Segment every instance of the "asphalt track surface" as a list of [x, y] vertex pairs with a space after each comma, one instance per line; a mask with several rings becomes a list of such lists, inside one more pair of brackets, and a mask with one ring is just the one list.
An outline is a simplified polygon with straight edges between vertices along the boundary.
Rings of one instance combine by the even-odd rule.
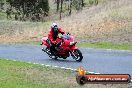
[[77, 62], [71, 57], [67, 58], [66, 60], [62, 59], [54, 60], [49, 58], [47, 54], [41, 51], [42, 46], [32, 45], [28, 45], [16, 44], [18, 45], [12, 44], [0, 44], [0, 58], [10, 59], [13, 60], [24, 61], [28, 62], [44, 64], [49, 65], [63, 67], [76, 69], [77, 68], [80, 66], [82, 66], [88, 71], [93, 71], [91, 72], [110, 74], [110, 73], [115, 74], [130, 74], [132, 77], [132, 51], [128, 51], [110, 50], [100, 49], [84, 48], [80, 48], [81, 52], [82, 50], [83, 56], [84, 57], [82, 61], [83, 62]]

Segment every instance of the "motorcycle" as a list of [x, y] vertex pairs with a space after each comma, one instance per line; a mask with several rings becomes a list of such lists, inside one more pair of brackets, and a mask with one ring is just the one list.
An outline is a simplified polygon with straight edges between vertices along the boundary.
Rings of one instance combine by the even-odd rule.
[[49, 41], [51, 41], [47, 38], [49, 37], [43, 37], [41, 40], [41, 45], [45, 45], [46, 46], [45, 50], [43, 47], [42, 50], [42, 51], [46, 52], [50, 58], [54, 59], [61, 58], [65, 59], [71, 55], [73, 59], [74, 59], [79, 62], [81, 62], [83, 58], [81, 51], [78, 49], [79, 48], [75, 46], [77, 42], [76, 43], [75, 38], [68, 33], [66, 33], [62, 35], [58, 37], [57, 36], [56, 42], [60, 43], [59, 47], [58, 44], [56, 44], [54, 53], [55, 57], [53, 58], [51, 53], [50, 50], [49, 45], [50, 47]]

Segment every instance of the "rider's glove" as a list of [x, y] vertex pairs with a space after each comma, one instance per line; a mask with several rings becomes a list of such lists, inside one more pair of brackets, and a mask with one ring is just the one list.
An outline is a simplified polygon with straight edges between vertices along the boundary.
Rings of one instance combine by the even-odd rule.
[[55, 45], [57, 46], [61, 45], [61, 42], [59, 42]]
[[52, 41], [53, 44], [56, 44], [56, 41]]

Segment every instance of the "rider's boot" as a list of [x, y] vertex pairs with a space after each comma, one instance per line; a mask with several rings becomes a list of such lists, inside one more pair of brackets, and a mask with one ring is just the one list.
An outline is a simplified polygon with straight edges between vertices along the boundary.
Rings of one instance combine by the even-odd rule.
[[55, 55], [50, 56], [53, 58], [55, 58]]
[[45, 52], [45, 49], [43, 47], [42, 50], [43, 51]]
[[55, 48], [54, 50], [55, 47], [54, 46], [50, 46], [50, 51], [53, 59], [54, 57], [55, 59], [55, 53], [54, 55]]

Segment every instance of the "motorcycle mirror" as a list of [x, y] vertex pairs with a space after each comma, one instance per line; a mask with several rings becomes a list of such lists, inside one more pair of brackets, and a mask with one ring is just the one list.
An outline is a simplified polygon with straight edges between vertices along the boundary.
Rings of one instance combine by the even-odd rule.
[[68, 31], [67, 34], [67, 35], [71, 35]]

